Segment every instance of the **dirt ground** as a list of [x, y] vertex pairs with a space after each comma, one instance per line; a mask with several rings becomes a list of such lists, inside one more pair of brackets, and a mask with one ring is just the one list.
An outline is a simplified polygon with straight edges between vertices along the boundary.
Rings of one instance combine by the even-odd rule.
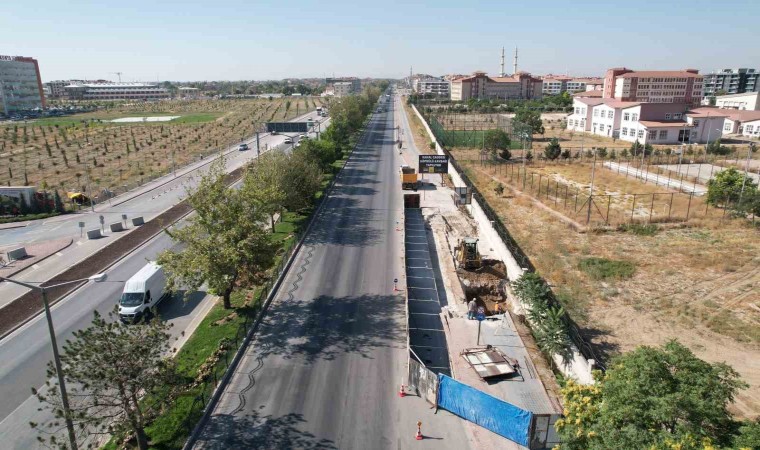
[[[249, 136], [266, 121], [288, 120], [305, 113], [322, 104], [321, 98], [299, 98], [227, 100], [174, 100], [146, 103], [125, 103], [92, 112], [57, 118], [49, 118], [27, 123], [16, 123], [0, 126], [0, 185], [35, 185], [44, 188], [80, 191], [89, 176], [93, 193], [107, 188], [113, 191], [124, 185], [131, 185], [168, 172], [175, 166], [179, 167]], [[110, 123], [111, 119], [133, 116], [149, 116], [170, 115], [182, 116], [174, 121], [152, 122]]]
[[461, 268], [457, 269], [457, 273], [462, 283], [466, 299], [469, 300], [475, 297], [477, 305], [485, 307], [486, 315], [497, 314], [506, 311], [503, 284], [507, 283], [506, 269], [505, 265], [501, 261], [495, 260], [483, 260], [483, 265], [480, 269], [468, 270]]
[[425, 154], [431, 154], [435, 153], [435, 150], [429, 148], [430, 141], [427, 132], [419, 119], [410, 106], [406, 102], [405, 97], [403, 97], [401, 101], [406, 112], [409, 123], [413, 133], [413, 137], [415, 145], [419, 152]]
[[[539, 207], [526, 197], [507, 194], [500, 196], [494, 191], [492, 174], [473, 163], [465, 163], [468, 175], [474, 180], [491, 205], [499, 212], [508, 228], [541, 273], [549, 282], [574, 319], [585, 328], [586, 335], [603, 355], [608, 357], [641, 345], [657, 345], [675, 337], [687, 345], [700, 357], [713, 362], [724, 361], [737, 370], [751, 387], [738, 395], [731, 411], [743, 418], [760, 416], [760, 243], [757, 230], [742, 219], [720, 221], [694, 220], [687, 228], [663, 229], [652, 236], [642, 236], [629, 232], [577, 233], [555, 215]], [[578, 268], [580, 260], [589, 257], [628, 261], [636, 267], [632, 277], [620, 280], [593, 280]]]

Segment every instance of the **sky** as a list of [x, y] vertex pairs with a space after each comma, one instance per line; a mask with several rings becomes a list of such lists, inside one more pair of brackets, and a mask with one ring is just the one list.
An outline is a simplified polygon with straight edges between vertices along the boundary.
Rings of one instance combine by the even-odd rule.
[[43, 81], [62, 79], [119, 79], [115, 72], [122, 72], [122, 81], [257, 80], [335, 76], [398, 78], [408, 75], [411, 66], [415, 72], [436, 75], [482, 71], [498, 75], [501, 49], [506, 46], [506, 72], [511, 73], [514, 48], [519, 47], [518, 69], [538, 75], [567, 73], [579, 76], [602, 76], [606, 68], [622, 66], [640, 70], [697, 68], [703, 73], [724, 68], [748, 67], [760, 69], [760, 0], [542, 0], [537, 2], [508, 0], [365, 1], [361, 0], [312, 1], [270, 0], [123, 0], [119, 1], [47, 0], [9, 0], [0, 16], [0, 55], [31, 56], [38, 60]]

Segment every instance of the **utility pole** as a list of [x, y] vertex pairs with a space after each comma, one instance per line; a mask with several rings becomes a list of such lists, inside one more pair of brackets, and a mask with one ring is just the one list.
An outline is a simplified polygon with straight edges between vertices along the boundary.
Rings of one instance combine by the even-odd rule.
[[91, 211], [94, 212], [94, 200], [92, 196], [92, 192], [89, 175], [89, 170], [87, 162], [87, 147], [88, 149], [90, 144], [86, 143], [84, 153], [85, 151], [84, 158], [85, 173], [86, 181], [86, 186], [87, 192], [90, 202], [91, 207]]
[[256, 135], [256, 145], [257, 157], [260, 156], [260, 148], [259, 131], [256, 131], [255, 137]]
[[592, 170], [590, 187], [590, 191], [589, 202], [587, 212], [587, 220], [586, 224], [588, 225], [590, 221], [591, 209], [592, 204], [593, 200], [593, 191], [595, 175], [595, 164], [597, 152], [595, 147], [594, 149], [594, 156], [592, 164]]

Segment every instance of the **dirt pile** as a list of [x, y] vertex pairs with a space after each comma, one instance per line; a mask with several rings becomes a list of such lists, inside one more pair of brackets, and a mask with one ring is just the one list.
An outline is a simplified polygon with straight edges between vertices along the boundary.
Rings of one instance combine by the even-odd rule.
[[506, 276], [506, 268], [503, 262], [496, 260], [483, 260], [483, 266], [476, 270], [466, 270], [462, 268], [457, 269], [457, 273], [460, 279], [467, 301], [475, 297], [477, 305], [485, 307], [486, 315], [497, 314], [506, 310], [505, 300], [506, 300], [504, 285], [509, 282]]

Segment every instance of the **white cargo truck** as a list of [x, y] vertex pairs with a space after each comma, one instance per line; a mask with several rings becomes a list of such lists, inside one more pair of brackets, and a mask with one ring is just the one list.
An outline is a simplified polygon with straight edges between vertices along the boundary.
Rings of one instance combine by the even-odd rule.
[[169, 293], [166, 288], [166, 277], [163, 269], [155, 262], [149, 262], [128, 280], [125, 284], [122, 296], [119, 302], [119, 315], [122, 322], [129, 323], [135, 323], [140, 321], [144, 317], [150, 318], [153, 313], [153, 308], [157, 306]]

